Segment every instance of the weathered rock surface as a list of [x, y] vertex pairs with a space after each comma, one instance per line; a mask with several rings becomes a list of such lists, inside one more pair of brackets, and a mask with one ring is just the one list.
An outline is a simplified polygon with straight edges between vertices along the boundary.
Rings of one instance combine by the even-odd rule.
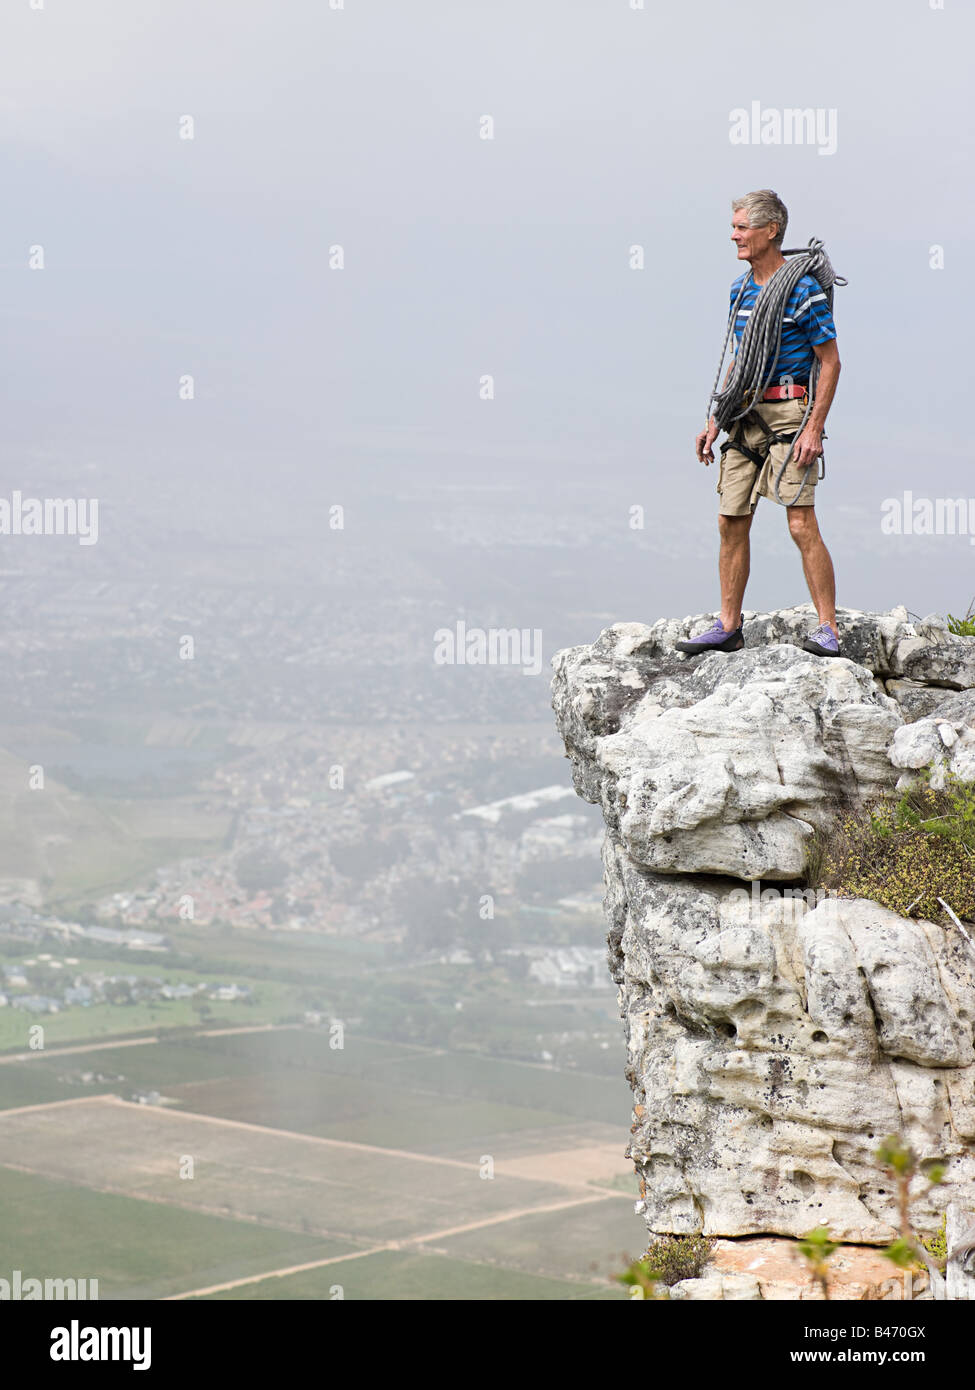
[[[755, 905], [718, 880], [664, 878], [637, 867], [617, 844], [607, 856], [607, 877], [621, 885], [612, 907], [623, 916], [616, 961], [637, 1117], [629, 1152], [645, 1185], [644, 1210], [650, 1230], [731, 1235], [768, 1232], [800, 1235], [823, 1223], [840, 1239], [866, 1243], [892, 1240], [897, 1217], [892, 1186], [875, 1164], [875, 1149], [887, 1134], [904, 1133], [924, 1157], [940, 1157], [949, 1162], [949, 1182], [964, 1190], [975, 1208], [973, 1029], [975, 1025], [975, 959], [959, 931], [903, 919], [870, 901], [827, 900], [814, 907], [788, 897]], [[933, 1230], [949, 1189], [946, 1184], [917, 1208]]]
[[894, 767], [907, 770], [898, 784], [910, 781], [917, 770], [935, 765], [930, 780], [933, 786], [942, 787], [949, 773], [965, 781], [975, 781], [975, 690], [966, 690], [948, 695], [932, 706], [929, 712], [896, 730], [889, 752], [889, 758]]
[[[912, 623], [903, 609], [882, 615], [840, 613], [842, 645], [858, 659], [823, 660], [797, 649], [811, 625], [809, 608], [746, 617], [744, 652], [684, 658], [673, 642], [706, 625], [706, 620], [614, 625], [590, 645], [554, 657], [553, 703], [579, 794], [601, 805], [605, 819], [604, 866], [611, 970], [617, 982], [635, 1104], [630, 1154], [643, 1181], [641, 1207], [651, 1232], [800, 1235], [822, 1223], [845, 1242], [886, 1243], [895, 1235], [896, 1194], [874, 1158], [878, 1143], [888, 1134], [902, 1134], [920, 1154], [947, 1163], [946, 1183], [918, 1196], [913, 1210], [921, 1228], [935, 1230], [948, 1199], [975, 1212], [975, 951], [956, 928], [909, 920], [868, 901], [794, 900], [769, 885], [802, 877], [807, 841], [844, 800], [870, 800], [928, 763], [975, 781], [975, 640], [953, 638], [936, 619]], [[687, 1297], [752, 1297], [743, 1284]]]
[[665, 705], [666, 694], [655, 689], [626, 712], [616, 733], [599, 736], [593, 742], [592, 764], [605, 817], [635, 861], [660, 871], [721, 873], [745, 878], [794, 879], [803, 873], [809, 837], [831, 803], [845, 795], [877, 795], [895, 780], [886, 749], [901, 720], [895, 701], [878, 690], [870, 672], [847, 661], [828, 662], [788, 645], [741, 652], [732, 664], [720, 653], [698, 659], [681, 684], [682, 705]]
[[[906, 679], [954, 690], [975, 687], [975, 640], [950, 635], [945, 621], [936, 615], [914, 620], [903, 606], [878, 615], [850, 609], [836, 609], [845, 655], [883, 679]], [[813, 609], [808, 604], [769, 613], [745, 612], [744, 632], [746, 647], [785, 643], [799, 647], [818, 620]], [[659, 657], [675, 653], [675, 643], [710, 626], [714, 614], [702, 614], [680, 619], [662, 619], [649, 627], [634, 623], [617, 624], [633, 637], [638, 632], [644, 634], [635, 642], [635, 652], [645, 657]]]
[[[737, 1240], [717, 1240], [713, 1260], [702, 1278], [682, 1281], [671, 1288], [670, 1297], [680, 1300], [823, 1301], [825, 1295], [792, 1241], [773, 1237], [754, 1237]], [[859, 1246], [841, 1245], [829, 1260], [826, 1274], [831, 1301], [894, 1301], [930, 1299], [927, 1272], [915, 1272], [906, 1276], [875, 1250]]]

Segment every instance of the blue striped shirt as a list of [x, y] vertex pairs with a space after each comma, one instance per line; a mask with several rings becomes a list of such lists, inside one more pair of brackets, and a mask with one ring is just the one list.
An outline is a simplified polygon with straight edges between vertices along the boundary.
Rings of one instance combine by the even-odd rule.
[[[799, 280], [788, 301], [783, 321], [782, 340], [770, 384], [777, 384], [783, 377], [801, 383], [807, 382], [814, 359], [813, 346], [837, 338], [835, 324], [823, 289], [814, 277], [806, 275]], [[745, 326], [763, 286], [756, 285], [750, 270], [733, 282], [730, 294], [729, 313], [747, 276], [747, 286], [739, 307], [734, 326], [735, 350], [737, 354]]]

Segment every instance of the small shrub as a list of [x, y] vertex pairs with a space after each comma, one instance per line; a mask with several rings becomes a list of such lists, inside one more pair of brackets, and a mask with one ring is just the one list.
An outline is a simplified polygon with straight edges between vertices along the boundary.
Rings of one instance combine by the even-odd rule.
[[942, 897], [961, 918], [975, 919], [975, 785], [950, 777], [941, 791], [922, 783], [906, 789], [898, 799], [886, 798], [868, 810], [851, 812], [842, 817], [820, 850], [818, 873], [820, 884], [842, 897], [871, 899], [903, 916], [947, 923], [951, 921], [937, 900]]
[[682, 1280], [697, 1278], [711, 1259], [715, 1242], [714, 1237], [665, 1235], [652, 1242], [640, 1261], [666, 1285], [670, 1286]]
[[937, 1261], [944, 1262], [947, 1256], [947, 1233], [946, 1229], [947, 1213], [945, 1212], [942, 1217], [942, 1222], [937, 1232], [930, 1237], [922, 1238], [921, 1242], [930, 1255]]
[[839, 1247], [839, 1242], [833, 1240], [827, 1228], [820, 1226], [811, 1231], [797, 1243], [799, 1251], [809, 1266], [811, 1274], [821, 1287], [825, 1299], [829, 1300], [829, 1289], [827, 1268], [829, 1259]]
[[949, 613], [947, 618], [949, 632], [957, 636], [975, 636], [975, 600], [974, 598], [964, 618], [957, 618]]
[[[910, 1269], [924, 1262], [919, 1246], [923, 1245], [929, 1254], [933, 1254], [928, 1241], [919, 1239], [913, 1228], [910, 1213], [910, 1189], [913, 1179], [920, 1177], [932, 1187], [943, 1182], [945, 1170], [943, 1163], [937, 1158], [920, 1160], [911, 1145], [901, 1135], [890, 1135], [877, 1148], [876, 1157], [895, 1182], [901, 1233], [881, 1253], [900, 1269]], [[932, 1242], [938, 1239], [937, 1235], [931, 1238]]]
[[640, 1298], [649, 1301], [654, 1301], [661, 1297], [667, 1299], [668, 1295], [658, 1295], [657, 1286], [660, 1282], [660, 1276], [658, 1272], [651, 1269], [645, 1260], [638, 1260], [630, 1263], [623, 1272], [612, 1276], [614, 1280], [632, 1288], [637, 1287], [641, 1289]]
[[840, 1243], [832, 1239], [827, 1228], [820, 1226], [810, 1232], [798, 1242], [800, 1253], [810, 1262], [816, 1264], [824, 1264], [839, 1247]]

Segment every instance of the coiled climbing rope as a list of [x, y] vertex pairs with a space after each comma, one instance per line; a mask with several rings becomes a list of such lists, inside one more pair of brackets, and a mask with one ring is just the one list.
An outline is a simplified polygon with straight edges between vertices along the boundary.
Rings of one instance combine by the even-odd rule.
[[[814, 277], [823, 289], [831, 312], [833, 308], [833, 290], [836, 285], [847, 285], [847, 279], [836, 275], [821, 240], [811, 237], [807, 247], [783, 250], [781, 254], [788, 259], [761, 288], [754, 307], [746, 323], [728, 381], [719, 391], [718, 384], [739, 308], [750, 277], [743, 276], [741, 288], [731, 310], [708, 410], [720, 431], [747, 414], [753, 404], [761, 400], [771, 380], [781, 345], [784, 312], [793, 291], [804, 274]], [[774, 493], [777, 501], [784, 504], [779, 488], [792, 454], [795, 440], [804, 428], [814, 402], [820, 367], [818, 358], [814, 358], [809, 377], [808, 400], [801, 424], [790, 442], [787, 454], [774, 481]], [[791, 504], [796, 503], [809, 481], [808, 470]], [[825, 458], [823, 454], [823, 476], [825, 472]]]

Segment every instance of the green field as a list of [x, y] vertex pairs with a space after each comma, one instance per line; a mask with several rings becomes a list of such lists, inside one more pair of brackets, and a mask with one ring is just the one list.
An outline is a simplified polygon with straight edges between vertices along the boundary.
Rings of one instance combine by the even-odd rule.
[[[348, 1253], [387, 1241], [423, 1239], [423, 1247], [388, 1251], [217, 1292], [218, 1299], [328, 1299], [337, 1284], [348, 1299], [614, 1299], [626, 1296], [606, 1279], [641, 1248], [643, 1224], [614, 1188], [636, 1196], [624, 1175], [613, 1181], [610, 1158], [605, 1200], [576, 1205], [586, 1186], [543, 1165], [527, 1178], [503, 1170], [504, 1159], [623, 1144], [620, 1122], [627, 1112], [625, 1086], [594, 1077], [461, 1052], [445, 1053], [346, 1032], [343, 1049], [331, 1048], [328, 1028], [286, 1028], [272, 1031], [171, 1037], [150, 1042], [0, 1063], [0, 1109], [103, 1094], [109, 1099], [0, 1117], [0, 1160], [32, 1171], [0, 1170], [0, 1199], [9, 1267], [52, 1277], [99, 1277], [102, 1297], [158, 1298]], [[175, 1107], [120, 1105], [110, 1098], [152, 1087], [177, 1102]], [[492, 1182], [478, 1181], [480, 1155], [491, 1154], [502, 1167]], [[195, 1159], [194, 1180], [179, 1180], [177, 1162], [186, 1153]], [[109, 1080], [81, 1082], [81, 1072], [102, 1073]], [[450, 1237], [439, 1232], [487, 1221]], [[595, 1196], [602, 1173], [587, 1181]]]
[[333, 1291], [338, 1285], [345, 1300], [481, 1301], [508, 1300], [526, 1301], [627, 1298], [624, 1290], [618, 1292], [601, 1284], [578, 1283], [541, 1277], [432, 1254], [386, 1251], [333, 1265], [205, 1296], [210, 1299], [240, 1299], [331, 1300], [337, 1296]]
[[0, 1167], [0, 1208], [4, 1213], [1, 1260], [6, 1273], [19, 1268], [25, 1277], [98, 1278], [100, 1298], [155, 1299], [188, 1289], [226, 1282], [266, 1270], [338, 1255], [354, 1250], [352, 1243], [318, 1238], [107, 1193]]
[[[415, 1048], [347, 1034], [344, 1049], [331, 1049], [327, 1031], [289, 1028], [269, 1032], [235, 1033], [52, 1056], [38, 1053], [25, 1062], [0, 1064], [0, 1108], [84, 1094], [111, 1093], [127, 1096], [136, 1089], [158, 1088], [187, 1110], [287, 1130], [433, 1154], [475, 1149], [492, 1152], [492, 1137], [556, 1128], [574, 1120], [617, 1122], [626, 1115], [625, 1095], [607, 1094], [605, 1080], [462, 1053], [436, 1056]], [[83, 1083], [77, 1077], [82, 1070], [125, 1079]], [[38, 1076], [37, 1090], [31, 1090], [30, 1075]]]
[[298, 1071], [325, 1072], [343, 1075], [381, 1078], [389, 1067], [425, 1054], [408, 1045], [362, 1036], [347, 1029], [342, 1048], [331, 1046], [328, 1029], [294, 1027], [255, 1033], [229, 1033], [219, 1037], [200, 1039], [195, 1045], [238, 1062], [247, 1062], [253, 1071], [282, 1068]]
[[[125, 1079], [125, 1089], [165, 1088], [192, 1080], [206, 1080], [221, 1077], [250, 1076], [258, 1069], [254, 1060], [210, 1051], [205, 1045], [207, 1039], [193, 1039], [180, 1043], [164, 1041], [50, 1056], [39, 1054], [28, 1062], [16, 1065], [37, 1070], [49, 1076], [76, 1075], [82, 1071], [91, 1071], [109, 1076], [122, 1075]], [[107, 1083], [80, 1084], [77, 1080], [62, 1090], [61, 1098], [82, 1094], [120, 1091], [120, 1086]], [[5, 1063], [0, 1066], [0, 1077], [11, 1064]]]
[[302, 932], [227, 928], [186, 931], [183, 923], [166, 924], [165, 931], [174, 951], [205, 960], [207, 971], [235, 975], [266, 971], [297, 971], [311, 977], [330, 980], [342, 977], [359, 982], [371, 972], [389, 970], [388, 951], [379, 944], [329, 935]]
[[477, 1100], [464, 1103], [365, 1081], [359, 1077], [279, 1070], [271, 1074], [200, 1083], [166, 1090], [191, 1111], [331, 1138], [437, 1154], [445, 1145], [453, 1151], [467, 1140], [472, 1152], [480, 1152], [493, 1134], [563, 1125], [564, 1117], [555, 1112]]
[[609, 1196], [606, 1200], [566, 1210], [531, 1214], [512, 1222], [483, 1228], [438, 1239], [436, 1247], [452, 1257], [504, 1266], [554, 1278], [586, 1272], [595, 1280], [606, 1280], [642, 1254], [648, 1239], [644, 1221], [633, 1211], [633, 1203]]
[[[186, 1116], [187, 1128], [152, 1109], [89, 1105], [23, 1115], [20, 1135], [7, 1129], [3, 1149], [9, 1161], [59, 1167], [57, 1176], [0, 1169], [0, 1209], [5, 1212], [4, 1261], [38, 1277], [99, 1278], [101, 1298], [160, 1298], [335, 1256], [421, 1228], [480, 1219], [494, 1210], [559, 1199], [557, 1186], [517, 1180], [477, 1182], [475, 1165], [428, 1168], [394, 1156], [342, 1150], [308, 1151], [299, 1140], [208, 1126], [204, 1119]], [[328, 1299], [339, 1284], [346, 1299], [606, 1299], [626, 1297], [607, 1281], [639, 1247], [645, 1232], [630, 1203], [608, 1196], [605, 1200], [549, 1212], [531, 1213], [452, 1236], [435, 1236], [436, 1249], [386, 1252], [210, 1294], [219, 1299]], [[181, 1183], [175, 1173], [176, 1155], [184, 1149], [198, 1156], [195, 1180]], [[90, 1190], [104, 1180], [131, 1188], [131, 1194]], [[338, 1220], [350, 1231], [344, 1239], [319, 1228]], [[376, 1194], [390, 1193], [389, 1207], [377, 1210]], [[100, 1160], [107, 1147], [114, 1157], [107, 1168]], [[211, 1212], [219, 1202], [227, 1207], [226, 1217]], [[299, 1218], [312, 1229], [295, 1231]]]
[[377, 1078], [387, 1091], [410, 1092], [454, 1100], [488, 1101], [500, 1105], [513, 1105], [559, 1115], [561, 1123], [577, 1116], [618, 1126], [628, 1113], [631, 1096], [625, 1081], [502, 1059], [464, 1051], [437, 1051], [360, 1036], [347, 1029], [342, 1050], [330, 1048], [328, 1031], [295, 1028], [270, 1033], [229, 1035], [213, 1042], [229, 1054], [260, 1056], [265, 1066], [276, 1061], [294, 1069]]
[[[561, 1069], [591, 1093], [574, 1113], [593, 1114], [592, 1094], [604, 1089], [601, 1117], [609, 1119], [608, 1095], [617, 1094], [616, 1117], [627, 1110], [627, 1093], [614, 1051], [599, 1044], [618, 1027], [607, 1000], [559, 1000], [534, 1008], [526, 986], [524, 997], [511, 1000], [512, 982], [496, 969], [465, 980], [465, 971], [434, 965], [413, 968], [373, 943], [351, 942], [324, 935], [309, 939], [304, 933], [198, 928], [191, 932], [161, 923], [173, 949], [157, 953], [121, 951], [109, 959], [79, 939], [66, 948], [79, 960], [73, 972], [155, 976], [173, 982], [235, 982], [252, 988], [251, 1001], [222, 1002], [197, 1000], [69, 1007], [47, 1016], [0, 1008], [0, 1052], [25, 1049], [30, 1027], [42, 1025], [48, 1046], [207, 1023], [240, 1024], [299, 1021], [308, 1010], [350, 1021], [348, 1031], [417, 1047], [427, 1054], [438, 1049], [457, 1055], [464, 1049], [505, 1067], [530, 1064], [544, 1050], [556, 1055]], [[68, 972], [32, 968], [28, 993], [56, 993]], [[471, 1093], [470, 1098], [505, 1102], [508, 1080], [501, 1079], [501, 1091]], [[3, 964], [21, 963], [27, 950], [11, 950], [9, 942], [2, 950]], [[548, 1106], [536, 1096], [516, 1101], [540, 1109], [563, 1109], [563, 1101]], [[562, 1055], [559, 1037], [575, 1039]], [[558, 1074], [555, 1068], [537, 1068], [544, 1077]], [[573, 1104], [570, 1086], [565, 1093], [565, 1105]], [[449, 1095], [459, 1094], [448, 1075]], [[433, 1089], [441, 1089], [440, 1078], [432, 1077]], [[462, 996], [464, 1010], [454, 1008]]]
[[[88, 1041], [107, 1041], [122, 1032], [133, 1034], [140, 1032], [154, 1033], [157, 1029], [201, 1027], [200, 1017], [189, 999], [138, 1002], [128, 1005], [94, 1004], [89, 1007], [73, 1007], [54, 1014], [33, 1014], [10, 1007], [0, 1010], [0, 1051], [28, 1049], [31, 1027], [43, 1026], [45, 1047]], [[295, 1015], [296, 1009], [290, 987], [272, 982], [262, 982], [252, 1004], [235, 1001], [208, 1000], [209, 1013], [205, 1022], [205, 1027], [240, 1026], [279, 1021]]]
[[76, 1092], [69, 1090], [50, 1070], [32, 1061], [24, 1063], [5, 1063], [0, 1066], [0, 1111], [10, 1108], [61, 1100]]
[[[160, 1029], [240, 1026], [244, 1027], [296, 1018], [301, 1012], [295, 985], [271, 979], [248, 980], [239, 970], [219, 973], [170, 964], [170, 957], [159, 956], [147, 963], [144, 954], [134, 960], [128, 954], [111, 957], [88, 955], [78, 958], [78, 965], [62, 968], [60, 976], [100, 972], [110, 975], [145, 977], [172, 984], [187, 983], [191, 985], [221, 983], [249, 984], [253, 992], [249, 999], [230, 1001], [156, 998], [127, 1004], [95, 1003], [89, 1006], [74, 1005], [52, 1014], [33, 1014], [10, 1005], [0, 1009], [0, 1052], [27, 1049], [32, 1026], [43, 1027], [45, 1046], [112, 1039], [122, 1034], [152, 1033]], [[2, 956], [4, 966], [21, 965], [27, 959], [36, 959], [36, 953], [21, 952]], [[22, 995], [46, 992], [44, 987], [9, 990], [11, 1001]], [[201, 1021], [201, 1007], [207, 1010]], [[63, 960], [62, 952], [54, 958]], [[63, 954], [71, 955], [73, 947]]]
[[[422, 1237], [464, 1224], [572, 1199], [579, 1191], [543, 1178], [500, 1175], [492, 1182], [480, 1178], [477, 1154], [463, 1162], [335, 1143], [310, 1137], [229, 1124], [181, 1111], [122, 1103], [106, 1097], [0, 1115], [0, 1150], [6, 1163], [54, 1179], [317, 1235], [364, 1241], [392, 1241]], [[185, 1155], [193, 1159], [193, 1180], [180, 1177], [180, 1166]]]
[[396, 1069], [399, 1085], [445, 1094], [505, 1102], [515, 1101], [523, 1105], [558, 1110], [563, 1117], [584, 1117], [618, 1125], [628, 1111], [630, 1092], [623, 1080], [614, 1081], [573, 1071], [562, 1071], [463, 1052], [453, 1052], [440, 1055], [416, 1054], [413, 1060]]
[[280, 1073], [318, 1075], [322, 1070], [338, 1076], [379, 1075], [384, 1064], [417, 1054], [411, 1049], [360, 1038], [344, 1050], [329, 1050], [326, 1035], [294, 1028], [208, 1036], [198, 1032], [173, 1038], [161, 1037], [157, 1043], [141, 1042], [136, 1046], [103, 1047], [64, 1054], [34, 1053], [27, 1062], [0, 1063], [0, 1076], [7, 1066], [35, 1067], [54, 1074], [92, 1070], [108, 1074], [121, 1074], [136, 1087], [168, 1087], [220, 1078], [272, 1076]]
[[[19, 1009], [7, 1008], [0, 1015], [0, 1050], [26, 1050], [29, 1046], [30, 1030], [38, 1026], [43, 1028], [45, 1047], [88, 1041], [107, 1041], [116, 1036], [123, 1020], [126, 1034], [151, 1033], [160, 1028], [198, 1026], [199, 1020], [185, 999], [161, 1004], [137, 1003], [130, 1006], [97, 1005], [68, 1009], [56, 1014], [33, 1015]], [[225, 1014], [218, 1021], [225, 1023], [234, 1021]]]

